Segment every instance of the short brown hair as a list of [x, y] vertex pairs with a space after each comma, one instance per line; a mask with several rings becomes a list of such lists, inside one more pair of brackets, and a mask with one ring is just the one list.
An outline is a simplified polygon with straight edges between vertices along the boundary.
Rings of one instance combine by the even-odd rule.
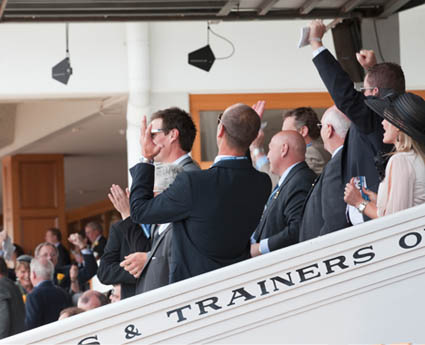
[[56, 237], [59, 242], [61, 242], [62, 238], [62, 236], [61, 231], [57, 228], [49, 228], [47, 231], [52, 233]]
[[283, 121], [290, 117], [295, 117], [295, 126], [298, 132], [304, 125], [308, 128], [308, 134], [311, 139], [315, 140], [320, 137], [320, 130], [318, 126], [319, 120], [316, 112], [310, 107], [301, 107], [291, 110], [290, 110], [283, 114]]
[[172, 129], [177, 129], [179, 133], [179, 142], [180, 146], [183, 151], [190, 152], [192, 148], [195, 139], [196, 133], [196, 127], [190, 115], [185, 111], [179, 108], [175, 107], [171, 107], [166, 109], [155, 112], [151, 117], [151, 121], [157, 119], [162, 119], [162, 123], [164, 131], [164, 134], [168, 134]]
[[224, 111], [221, 121], [226, 131], [226, 137], [228, 145], [239, 150], [248, 150], [249, 146], [257, 136], [260, 128], [261, 122], [260, 118], [254, 109], [244, 104], [237, 104]]
[[85, 312], [85, 310], [77, 307], [69, 307], [64, 309], [60, 312], [60, 316], [63, 316], [61, 315], [66, 314], [70, 317], [74, 315], [81, 314], [79, 313]]
[[395, 63], [385, 62], [387, 63], [380, 63], [373, 66], [369, 69], [367, 74], [368, 80], [372, 87], [382, 88], [389, 89], [393, 89], [396, 93], [401, 94], [405, 92], [405, 77], [401, 66]]

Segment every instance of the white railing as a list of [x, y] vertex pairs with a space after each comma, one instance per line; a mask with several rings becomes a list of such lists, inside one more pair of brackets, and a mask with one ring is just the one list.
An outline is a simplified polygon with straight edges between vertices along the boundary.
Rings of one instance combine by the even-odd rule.
[[425, 337], [425, 329], [420, 323], [425, 304], [423, 296], [425, 288], [425, 204], [402, 212], [305, 242], [162, 288], [23, 333], [3, 340], [4, 343], [13, 344], [29, 343], [117, 344], [133, 342], [142, 343], [341, 343], [372, 343], [421, 342]]

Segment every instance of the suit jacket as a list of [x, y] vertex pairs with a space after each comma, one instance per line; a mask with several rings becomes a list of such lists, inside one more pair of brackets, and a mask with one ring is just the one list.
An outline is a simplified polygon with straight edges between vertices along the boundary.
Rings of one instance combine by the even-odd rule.
[[188, 156], [178, 164], [178, 165], [182, 166], [184, 171], [196, 171], [201, 170], [198, 164], [189, 156]]
[[130, 169], [133, 179], [133, 183], [130, 198], [131, 216], [134, 223], [159, 224], [173, 222], [173, 239], [170, 282], [174, 282], [188, 278], [247, 259], [249, 255], [250, 244], [249, 239], [260, 219], [263, 207], [271, 190], [271, 182], [267, 175], [259, 172], [254, 169], [248, 160], [221, 160], [207, 170], [184, 172], [180, 173], [172, 185], [158, 196], [153, 199], [154, 165], [141, 163]]
[[68, 250], [60, 243], [56, 248], [58, 249], [58, 253], [59, 253], [57, 266], [61, 267], [66, 265], [70, 265], [71, 263], [70, 255]]
[[105, 247], [107, 242], [106, 238], [102, 235], [99, 239], [99, 240], [92, 244], [92, 249], [96, 259], [100, 259], [103, 255]]
[[25, 326], [24, 322], [25, 318], [25, 307], [23, 301], [22, 295], [18, 287], [13, 282], [13, 281], [6, 277], [0, 277], [0, 339], [8, 337], [21, 332], [25, 330]]
[[158, 232], [159, 226], [155, 226], [153, 233], [152, 247], [148, 254], [146, 262], [141, 274], [137, 282], [136, 290], [136, 294], [138, 294], [152, 290], [169, 284], [169, 277], [171, 257], [172, 233], [172, 223], [160, 234]]
[[309, 168], [305, 162], [301, 162], [292, 168], [273, 198], [269, 201], [254, 235], [256, 242], [268, 238], [268, 248], [272, 251], [289, 246], [298, 242], [299, 234], [299, 228], [302, 217], [302, 213], [305, 200], [309, 192], [316, 177], [315, 173]]
[[[79, 266], [78, 273], [78, 279], [80, 288], [83, 292], [85, 290], [84, 287], [87, 282], [96, 274], [98, 268], [96, 260], [92, 254], [83, 254], [84, 264]], [[68, 291], [70, 287], [70, 281], [69, 272], [71, 265], [68, 265], [60, 267], [55, 267], [54, 278], [54, 283], [60, 287]], [[58, 275], [63, 275], [62, 279], [58, 279]]]
[[109, 285], [110, 284], [121, 284], [121, 300], [135, 295], [136, 280], [133, 276], [121, 267], [120, 268], [120, 263], [125, 257], [131, 253], [129, 245], [125, 238], [126, 233], [124, 228], [127, 223], [123, 225], [124, 221], [121, 220], [113, 224], [110, 229], [108, 238], [104, 253], [100, 261], [100, 264], [97, 273], [97, 275], [101, 283]]
[[299, 236], [299, 242], [305, 241], [338, 230], [345, 228], [351, 225], [346, 218], [346, 204], [343, 199], [345, 185], [342, 180], [341, 172], [342, 156], [342, 150], [340, 150], [328, 163], [307, 197], [304, 209]]
[[309, 168], [317, 175], [321, 174], [325, 165], [330, 160], [331, 156], [328, 151], [325, 150], [323, 143], [320, 139], [311, 141], [311, 145], [308, 145], [306, 149], [305, 160]]
[[54, 285], [52, 281], [47, 280], [40, 283], [34, 288], [32, 292], [27, 295], [26, 304], [25, 303], [26, 313], [25, 324], [27, 329], [32, 329], [58, 320], [59, 315], [61, 310], [70, 306], [71, 305], [69, 296], [66, 292]]
[[360, 92], [356, 91], [350, 78], [337, 61], [327, 49], [316, 56], [313, 61], [325, 85], [332, 97], [337, 107], [352, 121], [352, 125], [345, 139], [342, 157], [343, 180], [346, 184], [351, 177], [360, 176], [365, 176], [368, 187], [376, 193], [380, 182], [378, 172], [375, 166], [374, 157], [380, 152], [388, 152], [392, 149], [392, 145], [383, 144], [383, 135], [382, 118], [366, 106], [365, 102], [366, 97]]

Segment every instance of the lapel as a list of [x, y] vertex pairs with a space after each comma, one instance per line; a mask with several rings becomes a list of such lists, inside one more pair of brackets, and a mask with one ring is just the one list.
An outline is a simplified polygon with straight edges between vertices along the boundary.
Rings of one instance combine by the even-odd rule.
[[[155, 242], [153, 247], [152, 247], [146, 260], [146, 262], [142, 270], [140, 278], [142, 276], [146, 268], [150, 262], [156, 251], [159, 246], [165, 237], [165, 236], [173, 227], [171, 222], [168, 227], [159, 235], [157, 235], [158, 239]], [[157, 224], [152, 234], [152, 239], [155, 236], [157, 231], [158, 231], [159, 227]]]
[[261, 235], [265, 226], [267, 216], [270, 211], [276, 207], [276, 203], [275, 200], [278, 199], [284, 188], [293, 177], [294, 176], [302, 169], [306, 166], [306, 162], [301, 162], [291, 169], [291, 170], [283, 182], [279, 187], [276, 193], [273, 197], [268, 206], [264, 211], [260, 221], [259, 232], [257, 235], [257, 240], [261, 239]]

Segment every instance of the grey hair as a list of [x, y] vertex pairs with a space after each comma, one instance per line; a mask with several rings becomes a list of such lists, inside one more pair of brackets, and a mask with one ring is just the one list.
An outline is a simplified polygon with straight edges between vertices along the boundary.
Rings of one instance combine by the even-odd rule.
[[155, 166], [155, 175], [154, 192], [161, 192], [168, 188], [174, 181], [176, 177], [179, 173], [183, 171], [183, 167], [173, 164], [159, 164]]
[[42, 248], [46, 246], [50, 246], [50, 247], [54, 248], [57, 257], [59, 256], [59, 252], [56, 246], [48, 242], [43, 242], [38, 245], [37, 246], [34, 252], [34, 255], [36, 258], [39, 257], [40, 252]]
[[54, 271], [54, 267], [53, 263], [49, 260], [40, 260], [35, 258], [31, 260], [31, 262], [30, 266], [31, 272], [35, 272], [36, 276], [43, 279], [49, 280], [53, 280]]
[[345, 139], [345, 137], [350, 127], [351, 123], [351, 121], [340, 111], [335, 107], [333, 107], [327, 111], [325, 115], [324, 113], [325, 118], [323, 119], [322, 124], [329, 124], [333, 127], [335, 132], [340, 138]]

